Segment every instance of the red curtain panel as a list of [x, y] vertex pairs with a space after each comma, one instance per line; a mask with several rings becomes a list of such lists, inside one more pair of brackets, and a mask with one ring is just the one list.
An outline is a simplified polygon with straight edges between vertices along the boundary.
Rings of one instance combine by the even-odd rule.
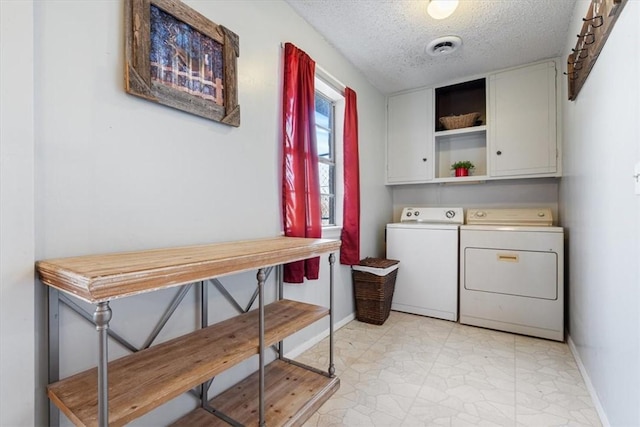
[[360, 255], [360, 197], [359, 174], [358, 129], [357, 98], [355, 91], [349, 88], [345, 88], [345, 106], [343, 151], [344, 173], [343, 226], [341, 238], [342, 242], [340, 257], [340, 264], [353, 265], [359, 263]]
[[[318, 169], [318, 160], [315, 136], [315, 90], [314, 86], [315, 70], [315, 63], [307, 54], [290, 43], [285, 43], [283, 96], [283, 164], [282, 187], [284, 232], [286, 236], [297, 237], [320, 238], [322, 233], [321, 222], [320, 191]], [[302, 283], [305, 277], [311, 280], [319, 278], [319, 257], [284, 265], [284, 281], [290, 283]]]

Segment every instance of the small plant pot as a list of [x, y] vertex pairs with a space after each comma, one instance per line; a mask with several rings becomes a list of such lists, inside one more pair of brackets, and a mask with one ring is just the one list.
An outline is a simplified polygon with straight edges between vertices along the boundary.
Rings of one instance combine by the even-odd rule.
[[458, 177], [468, 176], [469, 174], [469, 169], [465, 168], [456, 168], [455, 171], [455, 176]]

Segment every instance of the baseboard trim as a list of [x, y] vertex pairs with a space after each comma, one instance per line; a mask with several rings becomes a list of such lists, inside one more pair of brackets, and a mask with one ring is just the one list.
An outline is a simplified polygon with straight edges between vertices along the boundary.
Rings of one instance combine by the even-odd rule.
[[[321, 341], [329, 335], [329, 328], [325, 329], [325, 330], [314, 337], [311, 338], [302, 344], [288, 352], [285, 355], [286, 358], [293, 359], [312, 347]], [[341, 328], [350, 322], [355, 319], [355, 313], [352, 313], [334, 325], [334, 333]]]
[[604, 427], [611, 427], [603, 407], [602, 406], [594, 387], [579, 355], [577, 348], [570, 335], [567, 332], [567, 343], [585, 383], [585, 384], [594, 404], [597, 413], [603, 426]]

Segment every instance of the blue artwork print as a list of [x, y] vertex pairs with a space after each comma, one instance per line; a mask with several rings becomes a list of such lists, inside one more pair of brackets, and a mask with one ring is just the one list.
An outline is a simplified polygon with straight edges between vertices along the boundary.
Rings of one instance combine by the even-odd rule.
[[223, 47], [220, 43], [201, 33], [158, 8], [152, 5], [150, 9], [150, 65], [151, 79], [167, 86], [214, 102], [219, 106], [224, 106], [223, 67]]

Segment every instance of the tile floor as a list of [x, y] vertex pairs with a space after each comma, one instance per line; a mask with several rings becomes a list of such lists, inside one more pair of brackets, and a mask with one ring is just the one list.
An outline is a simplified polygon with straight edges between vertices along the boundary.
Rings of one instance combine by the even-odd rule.
[[[566, 344], [468, 326], [442, 320], [396, 312], [392, 312], [385, 324], [380, 326], [353, 321], [336, 332], [334, 362], [342, 387], [306, 422], [305, 427], [344, 426], [579, 426], [601, 426], [600, 422], [575, 361]], [[328, 365], [328, 338], [297, 357], [301, 361], [325, 369]]]

